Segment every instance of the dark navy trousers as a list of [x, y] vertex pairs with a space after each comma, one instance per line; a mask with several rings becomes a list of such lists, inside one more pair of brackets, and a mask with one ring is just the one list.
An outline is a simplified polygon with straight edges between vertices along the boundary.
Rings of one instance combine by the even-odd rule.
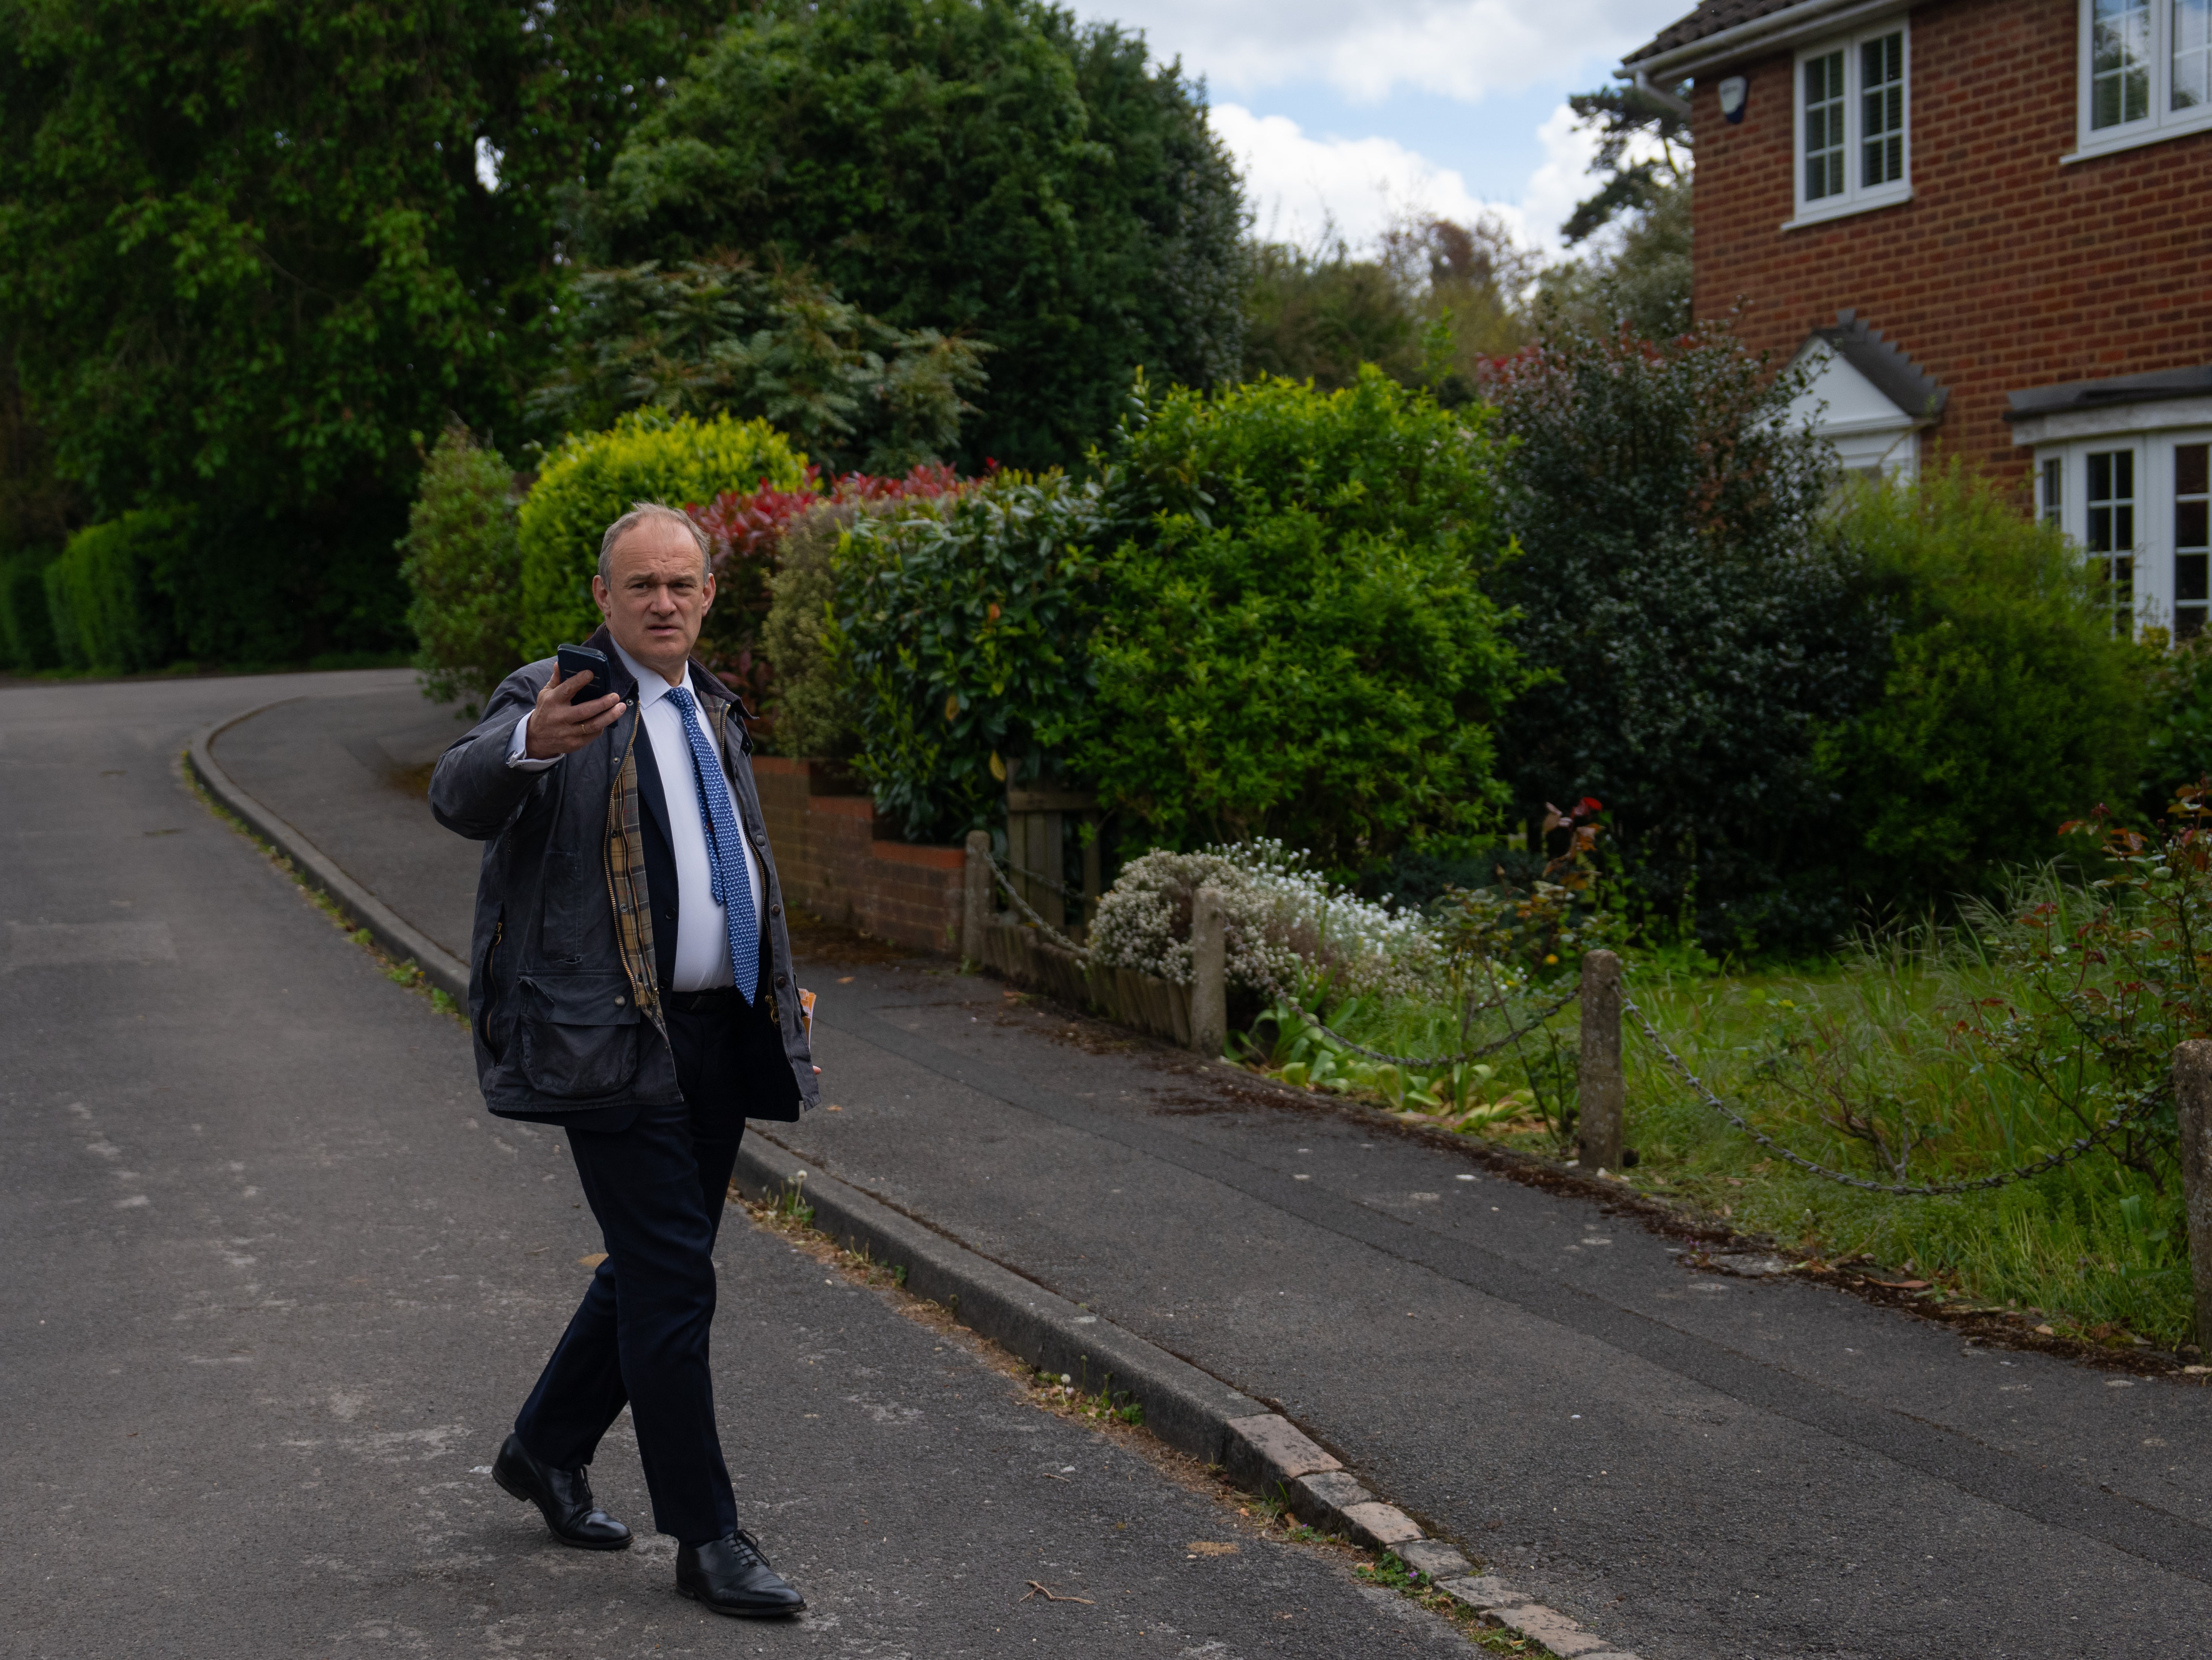
[[708, 1342], [717, 1292], [712, 1254], [743, 1129], [749, 1057], [738, 1030], [748, 1023], [725, 1008], [684, 1009], [672, 994], [664, 1009], [684, 1104], [641, 1108], [626, 1128], [568, 1129], [576, 1169], [608, 1252], [514, 1424], [530, 1454], [553, 1468], [574, 1470], [590, 1463], [603, 1436], [629, 1404], [659, 1531], [691, 1545], [726, 1537], [738, 1526], [733, 1496], [716, 1428]]

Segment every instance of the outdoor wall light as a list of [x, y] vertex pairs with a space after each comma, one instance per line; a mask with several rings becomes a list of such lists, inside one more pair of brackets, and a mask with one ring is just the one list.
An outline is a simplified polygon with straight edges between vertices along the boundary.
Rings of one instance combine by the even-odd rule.
[[1720, 107], [1725, 119], [1731, 124], [1741, 124], [1743, 120], [1747, 98], [1747, 80], [1740, 75], [1722, 79], [1717, 88]]

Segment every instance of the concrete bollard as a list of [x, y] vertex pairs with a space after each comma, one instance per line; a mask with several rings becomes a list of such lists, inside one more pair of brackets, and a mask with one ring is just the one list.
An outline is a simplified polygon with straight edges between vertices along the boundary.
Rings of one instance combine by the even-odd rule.
[[968, 964], [980, 967], [986, 962], [986, 934], [993, 913], [993, 877], [989, 861], [991, 838], [988, 831], [971, 830], [966, 837], [966, 861], [961, 946], [962, 957]]
[[2184, 1189], [2189, 1255], [2193, 1284], [2197, 1344], [2212, 1353], [2212, 1040], [2187, 1040], [2176, 1046], [2171, 1066], [2177, 1112], [2179, 1161]]
[[1222, 891], [1211, 885], [1200, 888], [1194, 897], [1191, 930], [1193, 957], [1190, 1017], [1193, 1050], [1209, 1060], [1222, 1055], [1226, 1037], [1225, 969], [1225, 908]]
[[1618, 1173], [1623, 1160], [1626, 1095], [1621, 1041], [1620, 958], [1610, 951], [1596, 950], [1587, 953], [1583, 963], [1580, 1001], [1578, 1159], [1581, 1165]]

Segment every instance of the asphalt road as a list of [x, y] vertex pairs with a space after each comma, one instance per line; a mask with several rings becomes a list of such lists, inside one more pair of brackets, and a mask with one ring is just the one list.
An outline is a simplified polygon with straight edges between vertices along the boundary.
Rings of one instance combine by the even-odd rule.
[[[1472, 1161], [1007, 994], [994, 982], [924, 963], [819, 964], [818, 1050], [834, 1110], [772, 1133], [805, 1158], [1291, 1414], [1379, 1492], [1607, 1640], [1652, 1660], [1808, 1657], [2199, 1655], [2212, 1622], [2212, 1391], [1968, 1345], [1953, 1332], [1802, 1282], [1756, 1283], [1689, 1272], [1662, 1241], [1590, 1204], [1498, 1179]], [[274, 789], [351, 733], [407, 731], [423, 708], [403, 697], [297, 705], [224, 738], [219, 757], [258, 755]], [[386, 902], [434, 933], [441, 850], [416, 818], [413, 860], [383, 849]], [[369, 768], [317, 775], [389, 793]], [[340, 840], [349, 815], [321, 808]]]
[[[0, 1456], [12, 1541], [0, 1579], [0, 1645], [10, 1657], [748, 1654], [1323, 1657], [1465, 1653], [1461, 1639], [1398, 1598], [1358, 1586], [1332, 1557], [1240, 1533], [1232, 1512], [1112, 1440], [1041, 1411], [970, 1342], [913, 1317], [738, 1216], [723, 1232], [716, 1388], [743, 1517], [813, 1604], [801, 1621], [769, 1627], [719, 1620], [672, 1595], [672, 1541], [652, 1536], [617, 1556], [566, 1551], [488, 1481], [489, 1458], [583, 1283], [596, 1240], [557, 1134], [490, 1121], [475, 1093], [465, 1031], [387, 978], [257, 851], [185, 794], [175, 757], [191, 729], [253, 703], [307, 690], [353, 714], [344, 694], [405, 687], [392, 674], [0, 688], [0, 830], [10, 852], [0, 913], [0, 1388], [11, 1409]], [[649, 1518], [630, 1444], [619, 1426], [592, 1474], [602, 1499], [641, 1529]], [[1032, 1578], [1090, 1602], [1023, 1600]], [[1194, 1554], [1200, 1539], [1238, 1546], [1234, 1554]]]

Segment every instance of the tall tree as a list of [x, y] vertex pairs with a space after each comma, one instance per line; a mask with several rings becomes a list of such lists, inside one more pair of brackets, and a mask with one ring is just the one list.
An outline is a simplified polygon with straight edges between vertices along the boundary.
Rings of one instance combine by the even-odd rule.
[[1178, 64], [1148, 65], [1143, 38], [1033, 0], [769, 0], [725, 30], [634, 134], [584, 214], [584, 248], [599, 262], [684, 261], [727, 251], [750, 255], [761, 267], [805, 266], [849, 302], [896, 328], [969, 335], [993, 348], [963, 440], [964, 458], [1033, 465], [1071, 459], [1107, 430], [1139, 364], [1157, 380], [1206, 385], [1234, 377], [1241, 355], [1244, 211], [1237, 173]]
[[1583, 326], [1607, 327], [1624, 324], [1647, 338], [1664, 339], [1682, 334], [1692, 327], [1692, 134], [1687, 116], [1674, 102], [1626, 85], [1571, 96], [1570, 103], [1583, 129], [1595, 131], [1598, 142], [1589, 168], [1601, 187], [1578, 204], [1561, 228], [1567, 243], [1583, 249], [1580, 257], [1553, 266], [1541, 278], [1540, 295], [1549, 307]]
[[[398, 629], [395, 552], [422, 437], [457, 414], [474, 427], [513, 432], [522, 394], [543, 373], [542, 323], [558, 297], [558, 204], [565, 191], [603, 179], [621, 137], [727, 8], [700, 0], [563, 0], [558, 7], [459, 0], [0, 0], [0, 337], [14, 332], [21, 385], [62, 475], [79, 483], [98, 517], [163, 498], [199, 506], [206, 590], [184, 604], [195, 654], [246, 658], [383, 644]], [[259, 595], [248, 614], [223, 595], [232, 588]]]

